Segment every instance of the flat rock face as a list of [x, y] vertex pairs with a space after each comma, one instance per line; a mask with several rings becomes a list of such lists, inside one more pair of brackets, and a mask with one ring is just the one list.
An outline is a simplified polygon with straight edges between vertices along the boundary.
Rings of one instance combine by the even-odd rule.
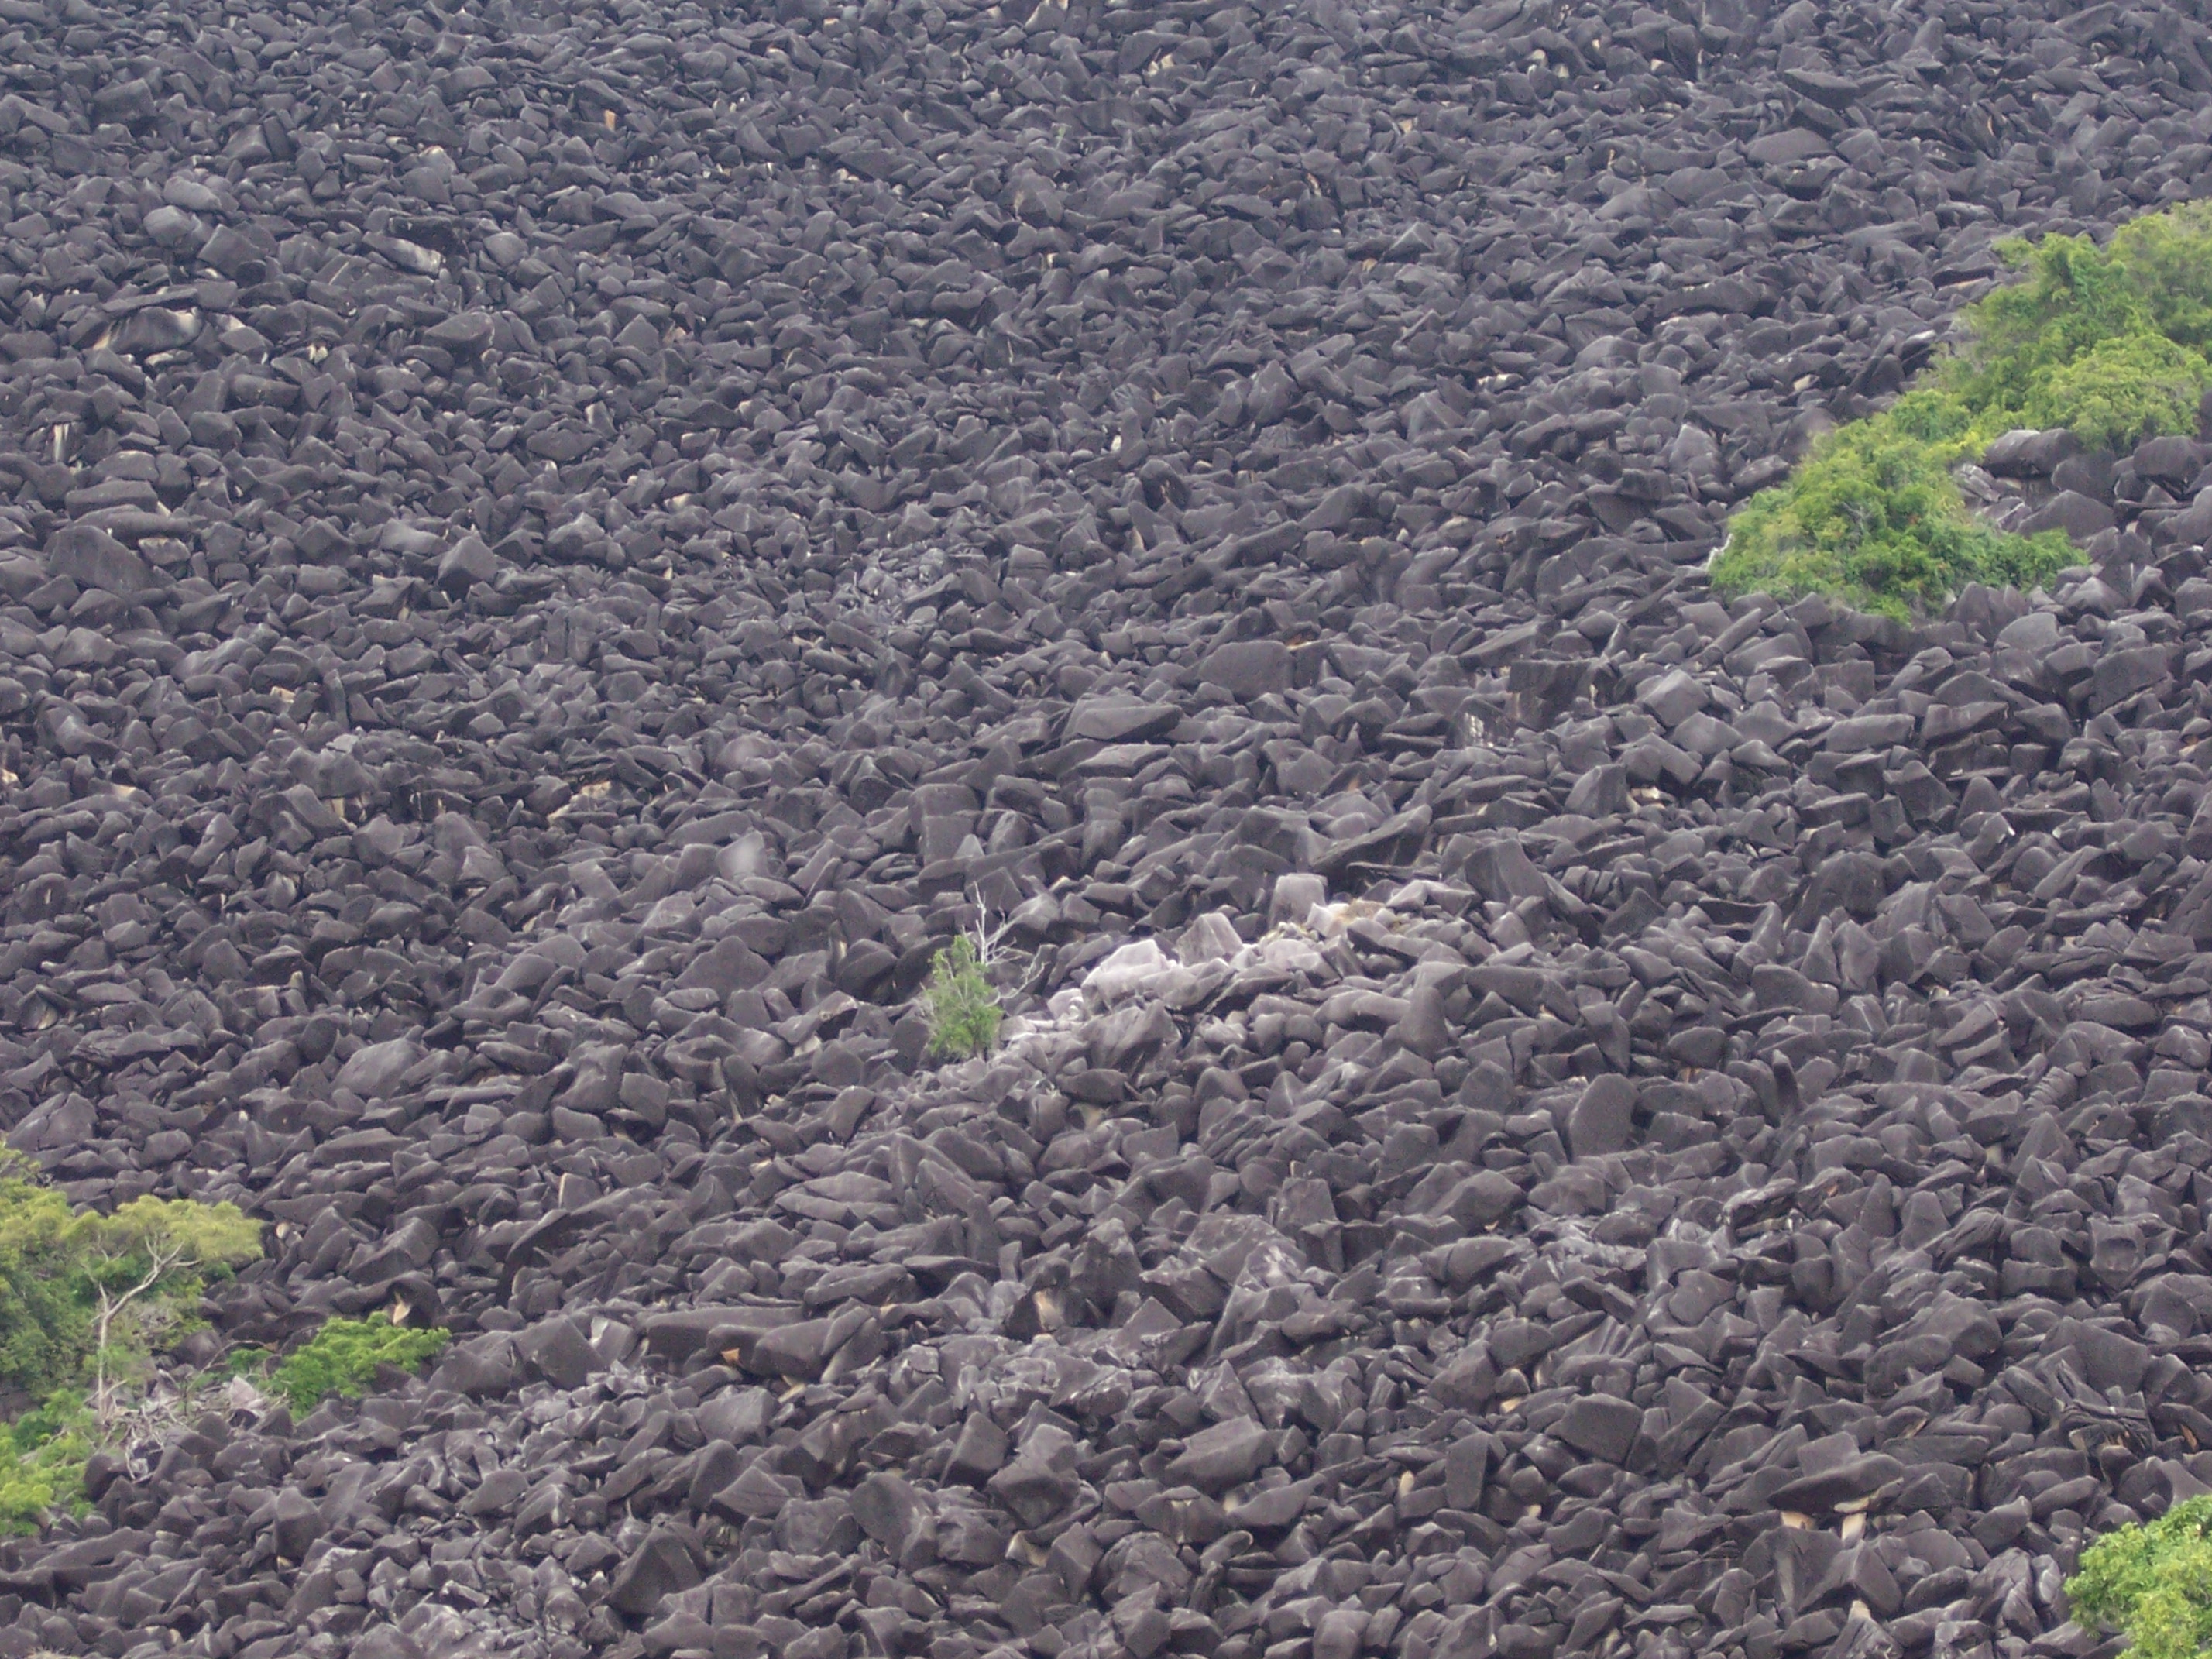
[[[246, 1383], [91, 1467], [92, 1512], [0, 1547], [0, 1653], [1039, 1657], [2089, 1653], [2057, 1593], [2085, 1535], [2212, 1486], [2212, 1272], [2200, 1209], [2211, 1157], [2211, 477], [2194, 437], [2106, 456], [2048, 433], [2009, 435], [1966, 486], [1988, 513], [2074, 534], [2082, 562], [2046, 596], [1974, 591], [1911, 628], [1804, 602], [1718, 602], [1698, 574], [1734, 506], [1902, 382], [2016, 233], [2090, 234], [2203, 187], [2212, 65], [2155, 9], [1996, 4], [1352, 5], [418, 3], [283, 8], [0, 1], [0, 1130], [81, 1205], [186, 1194], [264, 1218], [268, 1259], [210, 1292], [179, 1371], [369, 1313], [453, 1330], [437, 1364], [295, 1420]], [[915, 993], [958, 934], [981, 937], [1008, 1018], [988, 1057], [934, 1054]]]

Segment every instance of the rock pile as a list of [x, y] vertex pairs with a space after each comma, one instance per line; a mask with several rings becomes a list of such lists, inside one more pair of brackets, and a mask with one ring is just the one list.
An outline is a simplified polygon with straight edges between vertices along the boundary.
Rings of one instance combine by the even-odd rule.
[[[2049, 599], [1978, 591], [1912, 630], [1808, 602], [1717, 604], [1698, 574], [1726, 514], [1820, 430], [1899, 387], [2019, 230], [2092, 228], [2197, 192], [2212, 158], [2212, 65], [2174, 8], [1996, 3], [1192, 3], [447, 0], [339, 8], [0, 0], [0, 1120], [74, 1200], [234, 1199], [272, 1222], [270, 1259], [216, 1295], [188, 1360], [377, 1310], [457, 1333], [435, 1370], [294, 1420], [249, 1401], [91, 1469], [92, 1513], [0, 1550], [0, 1654], [437, 1655], [1549, 1659], [1553, 1654], [2087, 1656], [2057, 1589], [2082, 1535], [2212, 1486], [2211, 1052], [2212, 471], [2192, 441], [2086, 457], [2051, 434], [2007, 441], [1974, 484], [1991, 511], [2075, 535], [2084, 562]], [[1012, 1018], [995, 1055], [940, 1066], [909, 1004], [937, 947], [983, 932]]]

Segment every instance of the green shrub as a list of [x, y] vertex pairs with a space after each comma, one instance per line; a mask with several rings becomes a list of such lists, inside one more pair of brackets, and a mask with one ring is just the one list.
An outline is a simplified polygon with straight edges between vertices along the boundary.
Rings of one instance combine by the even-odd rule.
[[234, 1206], [142, 1197], [108, 1214], [75, 1211], [21, 1160], [0, 1154], [0, 1381], [45, 1401], [0, 1431], [0, 1531], [29, 1531], [48, 1509], [81, 1504], [84, 1459], [115, 1431], [124, 1388], [148, 1367], [153, 1352], [190, 1328], [206, 1280], [259, 1257], [259, 1227]]
[[93, 1408], [104, 1425], [114, 1413], [114, 1385], [143, 1371], [153, 1349], [182, 1334], [197, 1322], [195, 1307], [210, 1273], [225, 1273], [260, 1257], [260, 1227], [230, 1203], [210, 1206], [192, 1200], [142, 1196], [106, 1216], [88, 1212], [76, 1217], [69, 1237], [81, 1251], [82, 1269], [90, 1291], [94, 1377]]
[[0, 1161], [0, 1381], [41, 1397], [83, 1380], [88, 1365], [99, 1391], [141, 1365], [151, 1346], [181, 1332], [210, 1274], [224, 1273], [260, 1256], [259, 1227], [233, 1206], [142, 1197], [108, 1214], [72, 1211], [60, 1194], [34, 1179], [19, 1162]]
[[2046, 579], [2077, 559], [2065, 536], [2053, 531], [2030, 539], [1999, 532], [1969, 515], [1948, 470], [1959, 457], [1957, 436], [1938, 437], [1945, 424], [1939, 402], [1917, 392], [1886, 416], [1852, 423], [1823, 438], [1786, 486], [1760, 492], [1733, 521], [1729, 543], [1711, 564], [1714, 585], [1731, 592], [1754, 588], [1794, 595], [1817, 592], [1859, 608], [1904, 618], [1910, 601], [1931, 605], [1970, 580], [2027, 586]]
[[209, 1376], [226, 1381], [241, 1377], [249, 1378], [264, 1374], [274, 1361], [276, 1356], [269, 1350], [257, 1345], [246, 1344], [233, 1347], [209, 1368]]
[[922, 1008], [930, 1035], [929, 1054], [941, 1057], [971, 1057], [988, 1053], [996, 1041], [1003, 1014], [995, 993], [985, 975], [974, 943], [962, 935], [934, 956], [931, 976], [922, 990]]
[[2086, 1627], [2102, 1625], [2127, 1637], [2129, 1659], [2191, 1659], [2212, 1649], [2212, 1497], [2198, 1497], [2180, 1503], [2154, 1521], [2122, 1527], [2100, 1539], [2082, 1553], [2079, 1571], [2064, 1586], [2074, 1619]]
[[101, 1437], [100, 1427], [82, 1392], [58, 1389], [45, 1403], [0, 1432], [0, 1535], [34, 1534], [46, 1513], [54, 1509], [79, 1510], [84, 1507], [82, 1479], [87, 1461]]
[[2116, 451], [2129, 449], [2147, 435], [2193, 434], [2197, 429], [2199, 402], [2212, 370], [2202, 356], [2160, 335], [2142, 333], [2101, 340], [2069, 364], [2053, 368], [2031, 399], [2026, 412], [2027, 423], [2039, 427], [2069, 426], [2086, 445]]
[[70, 1236], [75, 1218], [63, 1194], [15, 1170], [0, 1176], [0, 1381], [39, 1395], [75, 1376], [93, 1347], [93, 1296]]
[[2111, 338], [2149, 336], [2160, 337], [2202, 357], [2212, 355], [2212, 204], [2191, 204], [2139, 218], [2121, 228], [2101, 249], [2087, 237], [2051, 236], [2033, 244], [2019, 238], [1998, 244], [2000, 256], [2026, 271], [2022, 280], [1995, 290], [1966, 312], [1969, 346], [1938, 370], [1973, 408], [1996, 418], [2023, 416], [2046, 377]]
[[439, 1354], [451, 1340], [448, 1330], [404, 1328], [382, 1320], [337, 1318], [327, 1321], [309, 1341], [283, 1360], [273, 1372], [272, 1387], [298, 1413], [304, 1413], [333, 1394], [357, 1396], [365, 1390], [380, 1364], [411, 1370]]
[[1972, 518], [1949, 474], [2013, 428], [2067, 426], [2088, 446], [2118, 450], [2153, 434], [2194, 432], [2201, 398], [2212, 382], [2212, 204], [2191, 204], [2132, 221], [2100, 248], [2085, 237], [2002, 243], [2000, 252], [2025, 274], [1967, 309], [1963, 343], [1889, 409], [1826, 435], [1786, 483], [1759, 493], [1737, 514], [1710, 574], [1716, 586], [1730, 594], [1757, 589], [1790, 597], [1812, 592], [1902, 618], [1914, 608], [1936, 606], [1968, 580], [2029, 586], [2076, 561], [2063, 535], [2023, 538], [1993, 531]]

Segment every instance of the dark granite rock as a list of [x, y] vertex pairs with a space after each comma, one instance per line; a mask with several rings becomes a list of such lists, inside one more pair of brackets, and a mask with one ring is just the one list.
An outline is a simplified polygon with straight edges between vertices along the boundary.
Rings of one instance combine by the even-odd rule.
[[[2209, 72], [2186, 37], [2142, 15], [1723, 6], [1547, 19], [1514, 9], [694, 8], [107, 9], [0, 3], [0, 1126], [76, 1204], [189, 1195], [243, 1205], [268, 1241], [164, 1366], [295, 1345], [332, 1314], [450, 1327], [441, 1360], [292, 1419], [247, 1392], [88, 1468], [93, 1513], [10, 1546], [0, 1585], [21, 1651], [728, 1653], [1498, 1654], [2074, 1650], [2052, 1577], [2087, 1533], [2199, 1489], [2203, 1099], [2208, 483], [2197, 435], [2092, 454], [2063, 432], [2002, 436], [1961, 484], [1995, 515], [2075, 534], [2085, 567], [2037, 597], [1978, 587], [1906, 625], [1807, 599], [1723, 600], [1698, 574], [1732, 507], [1925, 363], [2008, 233], [2091, 233], [2197, 190]], [[1008, 1020], [988, 1056], [934, 1052], [916, 994], [957, 933], [978, 939]]]

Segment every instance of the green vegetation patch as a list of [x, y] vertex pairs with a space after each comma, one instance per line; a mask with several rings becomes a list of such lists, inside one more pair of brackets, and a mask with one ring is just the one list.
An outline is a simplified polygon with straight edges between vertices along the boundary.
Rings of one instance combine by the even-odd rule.
[[0, 1382], [45, 1402], [0, 1431], [0, 1532], [31, 1530], [47, 1509], [82, 1503], [82, 1472], [89, 1452], [114, 1437], [156, 1352], [195, 1328], [197, 1303], [207, 1282], [260, 1256], [259, 1226], [233, 1206], [141, 1197], [108, 1214], [76, 1210], [18, 1160], [0, 1158]]
[[2080, 1570], [2064, 1586], [2074, 1620], [2085, 1627], [2105, 1626], [2127, 1637], [2126, 1659], [2193, 1659], [2212, 1649], [2212, 1498], [2198, 1497], [2183, 1502], [2153, 1521], [2121, 1527], [2094, 1542], [2081, 1557]]
[[83, 1477], [88, 1456], [103, 1438], [82, 1391], [57, 1390], [44, 1405], [0, 1431], [0, 1535], [34, 1534], [46, 1514], [58, 1508], [72, 1511], [84, 1509]]
[[1939, 394], [1917, 390], [1882, 415], [1839, 428], [1821, 441], [1787, 483], [1757, 494], [1732, 523], [1729, 542], [1712, 565], [1713, 583], [1730, 593], [1756, 589], [1793, 596], [1818, 592], [1864, 609], [1904, 618], [1909, 599], [1931, 605], [1971, 580], [2029, 587], [2078, 560], [2071, 544], [2057, 531], [2027, 538], [1996, 531], [1968, 514], [1949, 468], [1978, 450], [1961, 434], [1957, 408]]
[[356, 1398], [365, 1391], [380, 1364], [412, 1371], [441, 1352], [451, 1339], [444, 1328], [424, 1329], [397, 1326], [386, 1320], [337, 1318], [328, 1321], [311, 1340], [283, 1360], [273, 1372], [272, 1387], [296, 1412], [303, 1413], [334, 1394]]
[[931, 975], [922, 989], [921, 1006], [930, 1036], [928, 1053], [939, 1058], [963, 1058], [985, 1054], [995, 1045], [1003, 1013], [973, 941], [962, 935], [934, 956]]
[[1998, 252], [2025, 274], [1967, 309], [1964, 348], [1941, 360], [1888, 410], [1826, 434], [1786, 483], [1760, 492], [1737, 514], [1710, 574], [1716, 587], [1731, 595], [1758, 589], [1789, 598], [1814, 592], [1897, 618], [1940, 605], [1969, 580], [2027, 587], [2045, 581], [2079, 558], [2063, 533], [2016, 536], [1983, 526], [1969, 514], [1950, 473], [2009, 429], [2067, 426], [2085, 445], [2118, 452], [2152, 434], [2196, 433], [2200, 402], [2212, 381], [2212, 204], [2190, 204], [2130, 222], [2100, 248], [2085, 236], [2003, 242]]

